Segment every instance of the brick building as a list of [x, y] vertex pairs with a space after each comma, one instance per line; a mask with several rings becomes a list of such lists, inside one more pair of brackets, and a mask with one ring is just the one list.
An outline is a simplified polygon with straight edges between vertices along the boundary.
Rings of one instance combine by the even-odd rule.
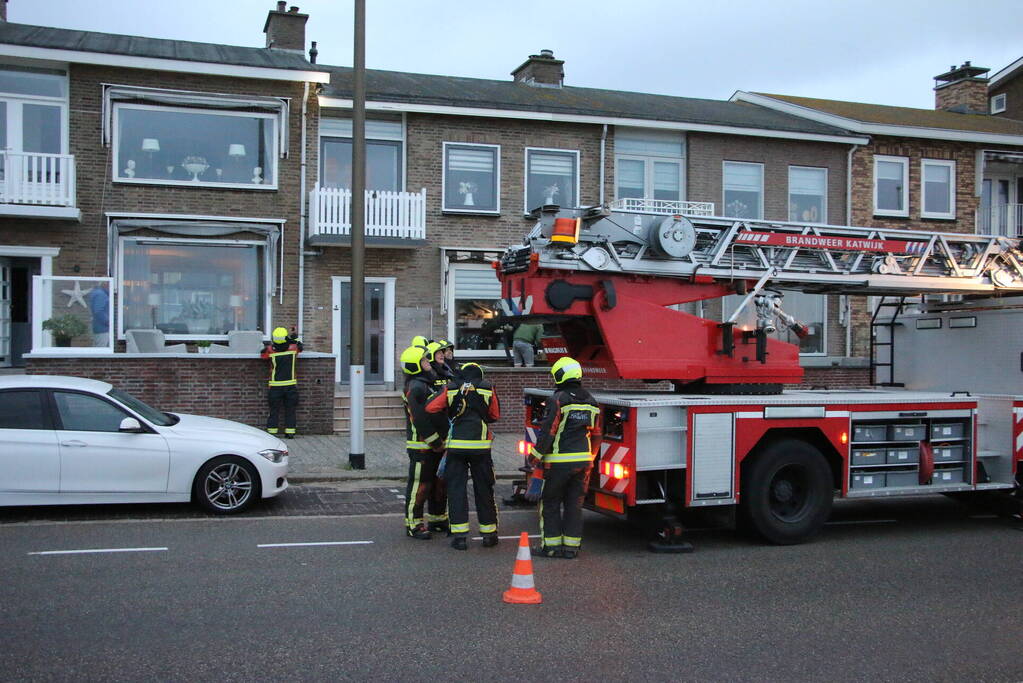
[[990, 114], [997, 117], [1023, 120], [1023, 56], [994, 74], [987, 83], [987, 100]]

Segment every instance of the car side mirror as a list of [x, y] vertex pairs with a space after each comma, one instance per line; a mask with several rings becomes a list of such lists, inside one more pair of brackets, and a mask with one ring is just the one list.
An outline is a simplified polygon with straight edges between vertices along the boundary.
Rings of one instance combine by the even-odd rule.
[[136, 418], [130, 417], [125, 417], [120, 423], [119, 428], [119, 432], [134, 433], [141, 433], [144, 431], [141, 424]]

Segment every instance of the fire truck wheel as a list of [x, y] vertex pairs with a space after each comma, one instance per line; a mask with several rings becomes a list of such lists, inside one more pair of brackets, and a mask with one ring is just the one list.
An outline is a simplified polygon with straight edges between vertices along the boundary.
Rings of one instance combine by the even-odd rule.
[[758, 454], [750, 465], [743, 471], [742, 496], [744, 513], [753, 530], [769, 542], [777, 544], [795, 544], [807, 541], [819, 532], [830, 513], [833, 497], [832, 475], [829, 466], [818, 449], [802, 441], [790, 439], [774, 443]]

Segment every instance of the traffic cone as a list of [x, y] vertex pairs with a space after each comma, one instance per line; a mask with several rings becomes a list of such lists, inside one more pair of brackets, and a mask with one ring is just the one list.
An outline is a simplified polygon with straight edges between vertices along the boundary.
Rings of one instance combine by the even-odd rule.
[[539, 604], [543, 601], [541, 595], [535, 588], [533, 575], [528, 533], [522, 532], [519, 545], [510, 589], [504, 592], [503, 597], [504, 602], [518, 604]]

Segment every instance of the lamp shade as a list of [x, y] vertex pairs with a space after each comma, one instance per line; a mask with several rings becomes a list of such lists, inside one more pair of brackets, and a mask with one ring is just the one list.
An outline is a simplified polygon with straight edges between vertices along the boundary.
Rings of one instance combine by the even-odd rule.
[[242, 297], [239, 295], [231, 295], [229, 302], [230, 307], [234, 308], [238, 308], [242, 306]]
[[160, 144], [158, 139], [152, 138], [144, 138], [142, 142], [142, 151], [149, 152], [160, 152]]
[[229, 145], [228, 155], [234, 157], [240, 157], [245, 156], [246, 152], [244, 144], [233, 143]]
[[148, 294], [147, 302], [149, 306], [159, 306], [161, 303], [161, 294], [154, 292]]

